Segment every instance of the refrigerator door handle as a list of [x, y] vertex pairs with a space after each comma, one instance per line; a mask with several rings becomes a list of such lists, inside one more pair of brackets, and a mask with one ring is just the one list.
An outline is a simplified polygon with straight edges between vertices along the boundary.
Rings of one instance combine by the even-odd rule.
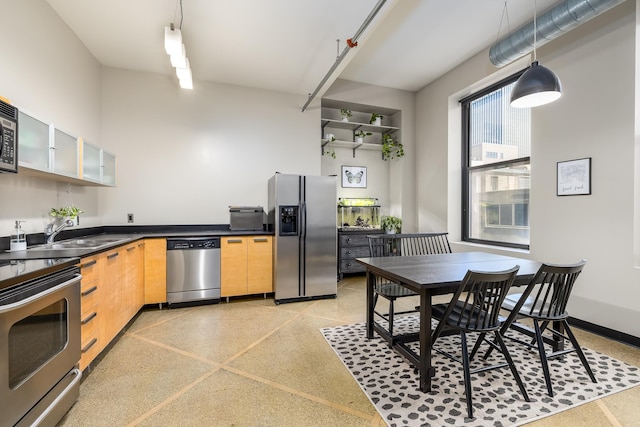
[[306, 238], [306, 222], [307, 218], [306, 211], [306, 202], [302, 202], [300, 205], [299, 211], [299, 215], [300, 219], [299, 221], [300, 227], [299, 234], [302, 239]]

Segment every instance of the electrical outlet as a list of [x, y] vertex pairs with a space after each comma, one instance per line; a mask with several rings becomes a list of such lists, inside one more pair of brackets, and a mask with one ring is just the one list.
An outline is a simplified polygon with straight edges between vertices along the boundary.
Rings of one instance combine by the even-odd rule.
[[129, 223], [133, 223], [134, 221], [134, 214], [132, 213], [128, 213], [127, 216], [127, 222]]

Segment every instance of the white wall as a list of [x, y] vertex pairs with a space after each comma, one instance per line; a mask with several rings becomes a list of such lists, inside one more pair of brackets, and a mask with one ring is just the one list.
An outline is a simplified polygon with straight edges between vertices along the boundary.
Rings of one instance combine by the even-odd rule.
[[[636, 303], [640, 295], [640, 272], [634, 265], [634, 173], [635, 143], [636, 21], [635, 2], [626, 2], [550, 43], [537, 51], [540, 62], [556, 72], [563, 82], [564, 94], [560, 101], [533, 110], [532, 123], [531, 244], [529, 254], [518, 255], [548, 262], [564, 263], [586, 258], [588, 263], [574, 291], [569, 309], [571, 316], [640, 337], [640, 310]], [[417, 129], [418, 163], [425, 166], [418, 171], [419, 219], [421, 228], [437, 224], [445, 225], [453, 236], [460, 237], [460, 112], [456, 100], [473, 90], [479, 80], [498, 79], [485, 51], [461, 65], [452, 72], [420, 91], [417, 100], [417, 115], [423, 118]], [[592, 156], [592, 196], [556, 197], [556, 162]], [[475, 250], [473, 245], [455, 244], [456, 250]]]
[[[0, 95], [9, 99], [15, 106], [28, 112], [47, 122], [100, 144], [100, 65], [74, 34], [59, 18], [46, 2], [39, 0], [0, 0], [5, 38], [2, 49], [2, 62], [0, 66]], [[0, 174], [0, 236], [8, 235], [15, 219], [27, 220], [24, 229], [28, 232], [40, 232], [49, 221], [47, 214], [50, 208], [66, 205], [70, 198], [85, 211], [80, 225], [85, 226], [101, 224], [95, 188], [71, 186], [53, 181], [30, 177], [20, 174]]]
[[[404, 145], [405, 157], [386, 161], [382, 160], [380, 151], [357, 150], [355, 159], [351, 149], [336, 149], [336, 160], [326, 156], [322, 160], [322, 174], [341, 174], [340, 165], [366, 166], [369, 184], [367, 189], [339, 189], [338, 197], [378, 197], [382, 215], [390, 214], [403, 218], [403, 232], [417, 231], [416, 200], [416, 145], [415, 131], [416, 121], [415, 104], [416, 100], [415, 93], [401, 90], [364, 84], [338, 78], [322, 97], [327, 99], [402, 110], [402, 123], [394, 124], [401, 128], [400, 142]], [[316, 138], [320, 135], [317, 131]]]
[[126, 224], [126, 213], [133, 213], [137, 224], [223, 224], [229, 222], [228, 205], [267, 205], [267, 181], [275, 172], [316, 175], [320, 174], [320, 156], [319, 144], [320, 108], [313, 108], [301, 113], [304, 97], [263, 90], [195, 81], [193, 91], [180, 90], [176, 80], [169, 76], [107, 68], [103, 69], [102, 134], [103, 145], [118, 156], [118, 187], [99, 189], [100, 208], [105, 224]]

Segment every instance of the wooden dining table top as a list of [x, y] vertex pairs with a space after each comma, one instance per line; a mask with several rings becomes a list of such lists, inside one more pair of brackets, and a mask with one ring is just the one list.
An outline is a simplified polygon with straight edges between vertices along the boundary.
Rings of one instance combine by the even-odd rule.
[[541, 265], [538, 261], [483, 252], [459, 252], [455, 253], [411, 256], [400, 256], [365, 258], [360, 258], [356, 260], [374, 272], [382, 273], [385, 277], [400, 282], [411, 290], [418, 291], [424, 287], [434, 288], [451, 286], [461, 282], [468, 270], [487, 271], [491, 272], [508, 270], [516, 265], [520, 266], [517, 278], [517, 282], [523, 283], [527, 282], [534, 276]]

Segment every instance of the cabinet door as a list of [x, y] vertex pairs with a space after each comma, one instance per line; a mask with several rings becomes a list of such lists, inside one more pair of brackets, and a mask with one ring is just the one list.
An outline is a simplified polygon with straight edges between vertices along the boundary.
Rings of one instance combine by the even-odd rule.
[[273, 291], [272, 260], [272, 236], [254, 236], [247, 238], [248, 242], [248, 279], [247, 283], [248, 287], [248, 294], [268, 293]]
[[128, 314], [128, 320], [134, 317], [135, 315], [144, 304], [144, 286], [142, 281], [144, 269], [143, 261], [144, 257], [143, 251], [144, 245], [137, 241], [125, 246], [125, 273], [124, 280], [126, 288], [126, 310]]
[[101, 165], [100, 160], [101, 152], [100, 148], [86, 141], [82, 141], [82, 179], [94, 182], [100, 182], [101, 178]]
[[19, 112], [18, 142], [19, 146], [19, 165], [38, 170], [50, 172], [50, 125], [40, 121], [20, 111]]
[[112, 186], [116, 186], [116, 156], [106, 151], [102, 150], [101, 159], [101, 167], [102, 171], [101, 182], [106, 185]]
[[167, 301], [166, 282], [166, 239], [145, 239], [144, 256], [144, 303], [148, 304], [163, 303]]
[[221, 296], [224, 297], [243, 295], [247, 295], [247, 238], [243, 237], [225, 237], [221, 239]]
[[76, 178], [79, 176], [78, 169], [78, 141], [77, 137], [72, 136], [58, 129], [55, 129], [54, 134], [53, 172], [57, 174], [63, 175]]
[[126, 307], [126, 288], [124, 282], [124, 257], [122, 247], [119, 247], [101, 254], [104, 258], [102, 263], [101, 278], [104, 292], [102, 294], [101, 308], [103, 313], [100, 323], [101, 329], [101, 336], [105, 344], [111, 341], [124, 326], [128, 321], [128, 312], [122, 307]]

